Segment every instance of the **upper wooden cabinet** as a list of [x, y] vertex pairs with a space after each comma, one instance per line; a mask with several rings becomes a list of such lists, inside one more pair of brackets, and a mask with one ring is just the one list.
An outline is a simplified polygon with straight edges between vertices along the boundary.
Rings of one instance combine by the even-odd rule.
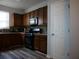
[[14, 13], [14, 26], [18, 27], [19, 26], [24, 26], [23, 21], [23, 14], [20, 14]]
[[47, 22], [47, 6], [40, 8], [30, 12], [25, 14], [24, 17], [24, 23], [25, 25], [29, 25], [29, 19], [32, 17], [38, 17], [39, 23], [37, 24], [42, 25], [46, 24], [45, 25], [48, 23]]
[[23, 17], [24, 19], [23, 20], [24, 26], [29, 26], [29, 24], [30, 14], [28, 12], [26, 15], [25, 13]]
[[39, 25], [42, 25], [43, 23], [43, 8], [39, 8], [38, 11], [38, 13]]
[[47, 23], [47, 6], [41, 8], [40, 9], [39, 7], [38, 12], [39, 24], [40, 25], [46, 25]]
[[34, 17], [38, 17], [38, 9], [33, 11], [34, 15], [33, 13]]
[[29, 23], [29, 19], [33, 17], [38, 17], [38, 19], [39, 23], [37, 24], [42, 25], [46, 25], [47, 23], [47, 6], [40, 8], [25, 14], [20, 14], [14, 13], [14, 26], [29, 26], [30, 24]]
[[48, 9], [47, 11], [47, 6], [43, 7], [43, 24], [47, 24], [47, 22], [48, 20], [47, 21], [48, 15], [47, 17], [48, 12], [47, 14]]

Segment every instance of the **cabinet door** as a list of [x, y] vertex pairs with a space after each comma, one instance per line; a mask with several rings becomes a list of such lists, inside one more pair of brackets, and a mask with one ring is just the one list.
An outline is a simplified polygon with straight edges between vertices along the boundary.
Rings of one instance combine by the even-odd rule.
[[46, 6], [44, 7], [43, 8], [43, 24], [47, 24], [47, 6]]
[[41, 36], [40, 39], [39, 43], [40, 41], [40, 51], [46, 54], [47, 52], [47, 40], [46, 36]]
[[34, 46], [35, 50], [39, 50], [39, 44], [40, 46], [39, 37], [35, 37], [34, 42]]
[[23, 26], [23, 15], [22, 14], [18, 14], [14, 13], [14, 26]]
[[38, 17], [38, 9], [36, 10], [34, 10], [33, 13], [34, 17]]
[[26, 25], [27, 21], [26, 22], [27, 14], [24, 14], [23, 17], [23, 21], [24, 27]]
[[28, 26], [29, 24], [29, 20], [30, 16], [29, 18], [29, 13], [28, 13], [24, 15], [24, 22], [23, 20], [24, 26]]
[[42, 25], [43, 23], [43, 8], [39, 8], [38, 11], [38, 13], [39, 25]]
[[32, 11], [30, 12], [29, 13], [29, 18], [31, 18], [35, 15], [33, 15], [33, 11]]
[[46, 36], [40, 35], [36, 35], [34, 40], [34, 44], [35, 50], [37, 50], [46, 54], [47, 52], [47, 36], [45, 35]]

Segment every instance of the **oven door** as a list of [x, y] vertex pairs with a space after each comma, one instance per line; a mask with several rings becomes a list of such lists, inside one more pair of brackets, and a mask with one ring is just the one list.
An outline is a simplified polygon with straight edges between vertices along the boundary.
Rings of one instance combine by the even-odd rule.
[[25, 36], [25, 47], [33, 50], [34, 48], [34, 37], [33, 33], [26, 33]]

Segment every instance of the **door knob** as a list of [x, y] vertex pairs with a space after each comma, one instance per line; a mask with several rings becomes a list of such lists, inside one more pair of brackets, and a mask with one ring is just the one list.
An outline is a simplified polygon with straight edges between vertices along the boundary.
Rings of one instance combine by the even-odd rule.
[[56, 34], [52, 33], [52, 37], [53, 36]]

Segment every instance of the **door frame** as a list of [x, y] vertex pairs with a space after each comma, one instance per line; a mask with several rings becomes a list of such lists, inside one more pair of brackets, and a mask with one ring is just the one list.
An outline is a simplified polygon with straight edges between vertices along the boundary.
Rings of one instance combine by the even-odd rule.
[[70, 32], [70, 0], [64, 0], [65, 2], [65, 23], [64, 21], [65, 25], [65, 59], [70, 59], [69, 55], [70, 57], [70, 55], [69, 51], [70, 53], [70, 41], [71, 37]]

